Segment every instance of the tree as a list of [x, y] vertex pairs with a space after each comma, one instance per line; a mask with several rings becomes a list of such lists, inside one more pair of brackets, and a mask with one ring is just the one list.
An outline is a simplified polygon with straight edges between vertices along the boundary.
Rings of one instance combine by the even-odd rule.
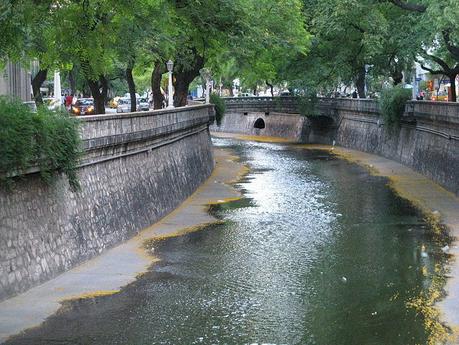
[[360, 97], [365, 97], [366, 71], [365, 66], [371, 66], [369, 72], [375, 77], [379, 75], [385, 75], [387, 79], [391, 78], [395, 85], [400, 83], [403, 77], [402, 71], [408, 68], [414, 61], [415, 51], [420, 44], [419, 38], [420, 34], [410, 35], [416, 16], [386, 2], [376, 2], [372, 0], [330, 0], [326, 1], [310, 0], [305, 0], [305, 13], [308, 29], [314, 36], [311, 53], [305, 58], [292, 61], [290, 70], [298, 75], [296, 83], [302, 83], [307, 88], [316, 88], [327, 94], [341, 85], [355, 85]]

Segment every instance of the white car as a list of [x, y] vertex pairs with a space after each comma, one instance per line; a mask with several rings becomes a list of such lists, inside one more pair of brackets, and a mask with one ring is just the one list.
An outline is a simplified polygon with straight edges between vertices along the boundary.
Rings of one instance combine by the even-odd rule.
[[140, 98], [139, 101], [137, 108], [138, 111], [149, 111], [150, 109], [150, 105], [147, 98]]
[[[127, 113], [131, 112], [131, 99], [129, 98], [123, 97], [118, 100], [117, 113]], [[139, 100], [137, 100], [136, 112], [137, 110], [138, 112], [139, 104]]]

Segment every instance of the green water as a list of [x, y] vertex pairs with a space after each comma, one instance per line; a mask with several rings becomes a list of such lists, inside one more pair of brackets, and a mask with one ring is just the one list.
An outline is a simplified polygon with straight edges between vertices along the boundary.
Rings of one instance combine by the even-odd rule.
[[67, 303], [58, 314], [48, 319], [43, 326], [13, 338], [8, 344], [321, 344], [325, 345], [394, 344], [426, 344], [430, 332], [424, 328], [424, 316], [407, 307], [407, 302], [425, 294], [430, 286], [435, 265], [441, 265], [445, 259], [440, 250], [441, 243], [434, 241], [420, 214], [388, 188], [384, 179], [370, 176], [361, 168], [318, 151], [308, 151], [281, 145], [223, 140], [214, 140], [215, 145], [233, 148], [250, 166], [252, 171], [238, 186], [246, 198], [218, 207], [212, 211], [226, 223], [180, 237], [154, 243], [155, 253], [162, 261], [152, 266], [147, 274], [115, 295]]

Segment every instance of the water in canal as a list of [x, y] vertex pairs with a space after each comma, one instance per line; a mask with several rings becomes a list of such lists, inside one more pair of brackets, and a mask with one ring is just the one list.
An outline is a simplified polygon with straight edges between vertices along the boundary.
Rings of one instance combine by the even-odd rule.
[[215, 139], [215, 145], [233, 148], [251, 168], [251, 172], [238, 186], [246, 198], [216, 208], [213, 212], [226, 222], [183, 236], [154, 243], [155, 253], [161, 260], [144, 276], [115, 295], [71, 302], [43, 325], [11, 340], [9, 344], [293, 344], [351, 345], [375, 344], [427, 344], [431, 330], [426, 328], [427, 320], [413, 305], [422, 305], [441, 284], [432, 285], [432, 281], [437, 281], [445, 258], [440, 249], [442, 243], [435, 240], [421, 215], [407, 203], [394, 195], [383, 178], [371, 176], [362, 168], [319, 151], [306, 150], [285, 145], [234, 141], [227, 139]]

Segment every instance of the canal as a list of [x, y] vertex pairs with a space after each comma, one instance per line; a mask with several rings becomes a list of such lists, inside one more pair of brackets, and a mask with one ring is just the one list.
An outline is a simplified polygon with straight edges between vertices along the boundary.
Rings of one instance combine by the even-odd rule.
[[154, 254], [160, 259], [147, 273], [115, 295], [78, 300], [66, 303], [60, 311], [39, 327], [12, 338], [7, 344], [319, 344], [327, 345], [342, 344], [429, 344], [440, 332], [438, 324], [425, 315], [436, 316], [432, 310], [424, 310], [432, 296], [441, 289], [443, 282], [443, 269], [446, 258], [441, 249], [446, 239], [432, 235], [432, 229], [409, 203], [397, 197], [383, 178], [372, 176], [363, 168], [320, 151], [308, 150], [286, 145], [237, 141], [229, 139], [213, 139], [216, 146], [232, 148], [252, 170], [237, 186], [243, 193], [244, 199], [214, 207], [211, 211], [224, 222], [182, 236], [153, 242]]

